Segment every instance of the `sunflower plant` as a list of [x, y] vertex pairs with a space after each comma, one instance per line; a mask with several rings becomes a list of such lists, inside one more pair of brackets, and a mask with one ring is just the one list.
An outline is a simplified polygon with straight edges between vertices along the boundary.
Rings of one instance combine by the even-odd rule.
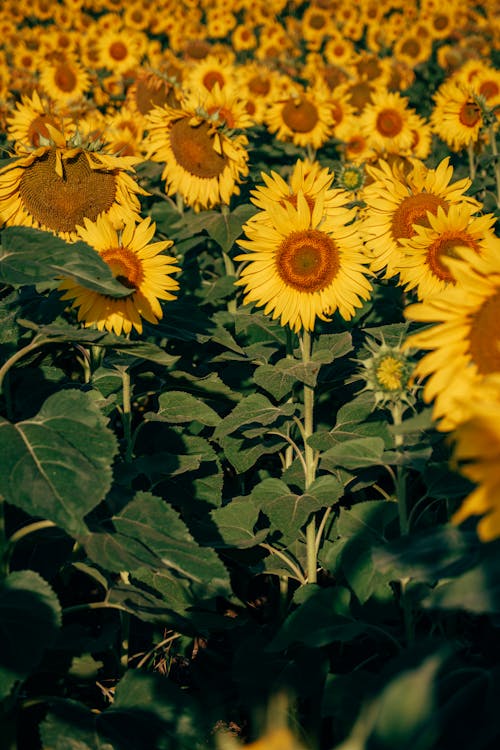
[[500, 568], [499, 417], [500, 208], [498, 12], [489, 0], [439, 7], [433, 0], [337, 2], [192, 0], [124, 3], [119, 0], [33, 0], [29, 7], [8, 1], [0, 7], [0, 312], [0, 736], [7, 750], [240, 750], [457, 749], [494, 750], [500, 741], [498, 630]]

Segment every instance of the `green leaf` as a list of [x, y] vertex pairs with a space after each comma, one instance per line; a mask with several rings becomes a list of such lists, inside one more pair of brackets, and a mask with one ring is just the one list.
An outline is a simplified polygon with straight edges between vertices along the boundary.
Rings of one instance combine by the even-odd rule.
[[227, 459], [237, 473], [243, 473], [247, 471], [255, 465], [259, 458], [265, 455], [274, 453], [280, 450], [286, 445], [285, 440], [273, 435], [269, 436], [263, 436], [250, 440], [246, 438], [238, 438], [227, 435], [219, 442]]
[[92, 393], [69, 389], [50, 396], [44, 403], [39, 413], [33, 418], [14, 424], [0, 418], [0, 492], [8, 502], [19, 507], [30, 515], [51, 520], [74, 537], [86, 532], [85, 515], [101, 502], [111, 486], [113, 459], [117, 452], [117, 440], [106, 424], [106, 420], [94, 402]]
[[274, 365], [264, 364], [257, 367], [254, 373], [255, 382], [270, 393], [273, 397], [279, 400], [289, 393], [293, 386], [297, 382], [301, 382], [312, 387], [316, 385], [318, 374], [321, 366], [314, 362], [305, 364], [297, 360], [288, 358], [285, 358], [277, 361]]
[[61, 609], [57, 596], [46, 581], [36, 572], [29, 570], [24, 570], [11, 573], [4, 580], [0, 588], [0, 700], [8, 696], [15, 684], [27, 678], [38, 666], [46, 649], [51, 646], [61, 625]]
[[211, 238], [217, 242], [224, 252], [229, 253], [235, 241], [242, 233], [243, 224], [253, 215], [258, 211], [252, 204], [240, 204], [234, 210], [229, 213], [211, 211], [205, 219], [204, 228], [208, 233]]
[[258, 545], [268, 534], [268, 528], [255, 532], [254, 530], [259, 516], [259, 510], [253, 504], [248, 497], [238, 497], [233, 499], [226, 505], [211, 511], [210, 515], [223, 542], [214, 541], [213, 546], [219, 547], [224, 546], [244, 549]]
[[314, 343], [312, 360], [324, 364], [328, 364], [350, 352], [353, 348], [352, 337], [349, 332], [334, 334], [321, 334]]
[[124, 286], [114, 277], [110, 268], [102, 259], [98, 252], [82, 241], [68, 243], [49, 232], [31, 228], [13, 226], [2, 229], [2, 244], [0, 250], [0, 280], [6, 284], [19, 285], [31, 285], [55, 280], [62, 277], [69, 278], [87, 289], [109, 296], [119, 298], [130, 296], [133, 290]]
[[295, 411], [297, 407], [293, 404], [285, 404], [281, 406], [275, 406], [264, 396], [260, 394], [251, 394], [236, 405], [227, 417], [225, 417], [215, 430], [213, 436], [215, 441], [245, 426], [254, 424], [265, 425], [269, 425], [275, 423], [279, 418], [290, 417]]
[[118, 572], [124, 570], [132, 572], [143, 567], [148, 567], [154, 570], [165, 569], [216, 591], [227, 593], [229, 584], [227, 571], [214, 550], [207, 547], [200, 547], [193, 538], [184, 522], [176, 511], [162, 499], [146, 492], [139, 492], [132, 501], [125, 506], [121, 512], [111, 517], [114, 532], [97, 532], [89, 535], [81, 540], [89, 556], [97, 563], [109, 571]]
[[339, 466], [350, 470], [383, 464], [384, 440], [378, 437], [360, 437], [340, 443], [327, 450], [321, 457], [321, 461], [320, 465], [323, 470], [330, 471], [335, 471]]
[[191, 394], [186, 392], [173, 390], [163, 393], [159, 399], [159, 410], [156, 414], [148, 413], [148, 418], [153, 421], [163, 421], [171, 423], [199, 422], [208, 426], [216, 426], [221, 420], [218, 414], [210, 407], [202, 401]]
[[342, 537], [350, 538], [358, 534], [368, 534], [375, 540], [385, 541], [386, 528], [398, 518], [398, 512], [397, 503], [390, 501], [380, 501], [368, 501], [357, 503], [349, 509], [342, 508], [339, 515], [336, 528], [338, 534]]
[[307, 521], [312, 513], [324, 507], [322, 501], [318, 501], [313, 495], [308, 494], [298, 495], [292, 492], [284, 482], [275, 478], [266, 478], [254, 487], [250, 497], [256, 508], [262, 511], [270, 519], [273, 529], [280, 531], [286, 543], [295, 540], [301, 528]]

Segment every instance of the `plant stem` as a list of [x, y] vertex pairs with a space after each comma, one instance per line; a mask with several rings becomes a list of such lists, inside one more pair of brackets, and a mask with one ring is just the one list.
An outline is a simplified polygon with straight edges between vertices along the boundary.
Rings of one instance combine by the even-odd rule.
[[132, 419], [131, 404], [131, 383], [130, 372], [126, 367], [121, 370], [122, 380], [122, 421], [124, 434], [125, 450], [125, 460], [128, 464], [132, 459], [133, 446], [131, 424]]
[[6, 375], [13, 365], [14, 365], [22, 358], [36, 349], [39, 348], [49, 341], [43, 336], [37, 337], [36, 335], [28, 345], [20, 349], [9, 358], [0, 368], [0, 390], [1, 392], [4, 379]]
[[[315, 456], [313, 448], [307, 442], [309, 437], [313, 434], [314, 428], [314, 388], [304, 384], [304, 411], [303, 428], [304, 450], [305, 472], [305, 490], [307, 490], [313, 482], [315, 478]], [[316, 532], [316, 519], [314, 513], [307, 525], [306, 530], [307, 565], [307, 579], [308, 583], [316, 583], [317, 579], [317, 555]], [[304, 364], [309, 363], [311, 358], [312, 339], [310, 331], [304, 330], [302, 338], [302, 360]]]
[[468, 158], [469, 170], [469, 176], [472, 182], [475, 178], [476, 174], [475, 158], [474, 151], [474, 141], [470, 141], [467, 147]]
[[490, 124], [488, 128], [488, 132], [490, 145], [492, 153], [495, 158], [494, 168], [495, 174], [496, 183], [497, 205], [500, 209], [500, 163], [499, 154], [496, 141], [496, 136], [495, 131], [494, 124]]

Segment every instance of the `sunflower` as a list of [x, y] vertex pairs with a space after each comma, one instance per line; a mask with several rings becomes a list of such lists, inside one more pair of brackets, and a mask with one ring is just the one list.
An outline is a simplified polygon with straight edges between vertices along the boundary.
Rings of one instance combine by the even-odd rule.
[[498, 322], [500, 315], [500, 239], [495, 237], [487, 245], [484, 256], [469, 247], [461, 247], [457, 253], [461, 258], [448, 258], [447, 263], [457, 283], [425, 301], [411, 305], [404, 311], [408, 320], [435, 324], [411, 335], [406, 342], [408, 346], [430, 351], [418, 362], [414, 372], [415, 377], [427, 379], [423, 393], [426, 402], [434, 402], [433, 412], [436, 420], [441, 420], [438, 426], [443, 431], [453, 429], [468, 417], [469, 410], [474, 399], [474, 389], [487, 382], [488, 376], [500, 374], [500, 340]]
[[136, 75], [135, 79], [126, 90], [126, 105], [142, 119], [156, 106], [160, 106], [167, 105], [173, 107], [178, 106], [181, 96], [177, 86], [180, 81], [180, 71], [178, 72], [179, 78], [173, 78], [148, 69], [141, 69]]
[[245, 287], [244, 302], [264, 306], [264, 314], [272, 313], [272, 319], [280, 318], [281, 325], [287, 325], [296, 332], [313, 329], [317, 318], [327, 321], [336, 310], [347, 321], [370, 295], [371, 285], [367, 278], [366, 259], [360, 251], [361, 244], [356, 224], [353, 220], [355, 212], [346, 208], [334, 218], [326, 217], [323, 210], [323, 202], [318, 195], [312, 212], [304, 193], [298, 192], [296, 206], [289, 202], [270, 202], [266, 208], [271, 222], [248, 221], [244, 228], [248, 240], [238, 240], [245, 253], [235, 258], [246, 263], [236, 284]]
[[372, 101], [365, 106], [359, 120], [362, 132], [366, 135], [369, 144], [378, 152], [402, 153], [406, 151], [411, 147], [413, 140], [413, 134], [412, 129], [418, 128], [418, 123], [415, 119], [414, 111], [408, 107], [408, 100], [396, 92], [389, 92], [384, 89], [373, 94]]
[[275, 134], [277, 139], [281, 141], [292, 141], [296, 146], [303, 147], [310, 146], [316, 149], [320, 148], [329, 138], [331, 133], [331, 118], [329, 102], [329, 90], [325, 87], [317, 85], [308, 89], [294, 92], [285, 99], [270, 103], [266, 115], [265, 122], [270, 133]]
[[171, 300], [175, 298], [172, 292], [178, 289], [178, 282], [170, 276], [178, 270], [176, 259], [162, 253], [172, 245], [172, 241], [151, 242], [157, 226], [148, 217], [137, 224], [133, 221], [126, 221], [122, 230], [116, 230], [107, 216], [101, 215], [95, 222], [85, 219], [84, 226], [78, 226], [78, 237], [95, 249], [110, 268], [114, 277], [133, 292], [126, 298], [113, 298], [85, 288], [70, 279], [63, 280], [58, 287], [63, 293], [62, 300], [72, 300], [72, 307], [78, 308], [78, 318], [86, 327], [94, 325], [100, 330], [106, 330], [118, 334], [129, 334], [133, 328], [142, 334], [142, 318], [155, 325], [163, 316], [160, 300]]
[[236, 73], [234, 67], [225, 60], [216, 55], [208, 55], [204, 59], [193, 64], [186, 72], [185, 76], [186, 86], [191, 89], [197, 90], [199, 89], [211, 91], [216, 82], [222, 88], [227, 85], [235, 85]]
[[47, 128], [47, 124], [60, 129], [63, 122], [46, 100], [41, 98], [38, 92], [34, 90], [31, 96], [23, 95], [20, 102], [16, 103], [16, 109], [9, 115], [7, 127], [7, 138], [15, 143], [16, 150], [24, 151], [39, 147], [42, 138], [49, 139], [50, 135]]
[[450, 206], [446, 213], [440, 205], [435, 215], [428, 213], [429, 226], [415, 225], [415, 235], [409, 239], [401, 239], [402, 257], [395, 268], [399, 273], [400, 280], [406, 290], [415, 289], [420, 300], [425, 299], [439, 293], [449, 285], [456, 283], [450, 268], [442, 261], [448, 258], [457, 256], [457, 248], [468, 247], [477, 253], [484, 254], [486, 245], [494, 236], [493, 228], [496, 218], [491, 214], [473, 217], [476, 208], [465, 203]]
[[166, 183], [167, 195], [181, 194], [187, 205], [193, 206], [196, 210], [212, 207], [221, 203], [229, 204], [231, 196], [239, 193], [238, 181], [248, 174], [247, 138], [243, 135], [230, 135], [224, 131], [224, 123], [194, 110], [156, 107], [147, 116], [148, 134], [144, 141], [147, 158], [165, 164], [162, 176]]
[[45, 92], [53, 101], [64, 105], [80, 99], [87, 93], [90, 88], [91, 82], [90, 76], [87, 72], [77, 60], [71, 57], [65, 57], [62, 60], [51, 63], [45, 63], [41, 71], [39, 84]]
[[452, 522], [458, 524], [472, 516], [481, 516], [477, 528], [478, 537], [485, 542], [498, 538], [500, 534], [500, 384], [495, 376], [489, 389], [477, 389], [470, 407], [470, 415], [466, 421], [458, 425], [451, 438], [454, 446], [452, 460], [462, 474], [477, 485], [475, 489], [466, 497], [461, 506], [452, 517]]
[[142, 54], [142, 47], [140, 33], [131, 29], [113, 30], [110, 28], [103, 31], [97, 42], [97, 47], [99, 58], [99, 67], [103, 67], [117, 74], [124, 73], [131, 71], [138, 67]]
[[0, 216], [4, 224], [28, 226], [50, 231], [66, 240], [74, 240], [77, 236], [77, 227], [86, 218], [94, 220], [102, 213], [108, 215], [114, 225], [118, 226], [126, 219], [138, 217], [140, 209], [138, 194], [147, 194], [128, 173], [139, 159], [130, 157], [118, 157], [96, 151], [82, 145], [77, 145], [78, 135], [68, 141], [60, 132], [47, 125], [51, 139], [49, 144], [24, 153], [0, 170]]
[[471, 87], [466, 87], [454, 80], [447, 80], [439, 88], [434, 97], [435, 105], [430, 116], [430, 121], [434, 132], [454, 151], [459, 151], [468, 146], [477, 142], [483, 125], [482, 111], [476, 95]]
[[479, 204], [472, 198], [465, 195], [465, 191], [470, 187], [471, 181], [467, 177], [449, 185], [453, 175], [453, 169], [449, 164], [449, 157], [445, 157], [435, 169], [430, 169], [417, 159], [412, 162], [409, 171], [402, 171], [396, 164], [392, 168], [387, 161], [380, 160], [377, 166], [370, 165], [365, 168], [372, 182], [364, 188], [362, 197], [366, 205], [363, 226], [368, 250], [373, 254], [372, 268], [376, 271], [386, 268], [387, 275], [393, 275], [401, 254], [401, 240], [413, 237], [416, 232], [415, 225], [429, 225], [428, 212], [435, 215], [439, 206], [447, 211], [450, 205], [461, 202], [465, 202], [479, 209]]

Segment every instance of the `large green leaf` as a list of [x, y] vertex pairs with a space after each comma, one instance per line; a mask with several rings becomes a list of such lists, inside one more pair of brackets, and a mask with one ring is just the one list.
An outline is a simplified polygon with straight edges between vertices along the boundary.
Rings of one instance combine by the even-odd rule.
[[243, 549], [255, 546], [264, 540], [268, 532], [267, 528], [255, 531], [259, 515], [259, 509], [255, 507], [248, 497], [238, 497], [233, 499], [226, 505], [211, 511], [210, 516], [216, 527], [222, 541], [214, 540], [214, 546], [222, 546], [235, 547]]
[[46, 581], [36, 572], [29, 570], [23, 570], [8, 574], [0, 588], [0, 700], [4, 699], [18, 681], [22, 681], [34, 671], [40, 662], [46, 649], [52, 645], [61, 624], [61, 609], [57, 596]]
[[202, 401], [189, 393], [181, 391], [173, 390], [161, 394], [159, 401], [159, 410], [156, 415], [149, 413], [148, 416], [152, 421], [156, 420], [174, 423], [181, 423], [198, 421], [207, 426], [215, 426], [221, 421], [219, 415], [210, 407]]
[[132, 501], [110, 519], [113, 526], [113, 531], [98, 531], [81, 540], [88, 554], [96, 563], [108, 570], [116, 572], [128, 569], [129, 573], [144, 567], [154, 570], [164, 570], [172, 571], [177, 575], [211, 588], [211, 590], [227, 593], [229, 586], [228, 575], [224, 566], [213, 549], [199, 546], [193, 538], [184, 522], [176, 511], [162, 499], [146, 492], [139, 492]]
[[214, 432], [214, 439], [219, 439], [245, 426], [255, 424], [267, 426], [276, 422], [284, 417], [290, 417], [296, 409], [295, 404], [285, 404], [281, 406], [275, 406], [264, 396], [260, 394], [252, 394], [238, 403], [228, 416], [223, 419]]
[[44, 403], [39, 413], [31, 419], [14, 424], [0, 418], [0, 492], [8, 502], [19, 507], [31, 515], [51, 520], [71, 535], [78, 536], [87, 530], [84, 520], [85, 515], [101, 502], [111, 486], [113, 458], [117, 452], [117, 440], [106, 424], [106, 420], [94, 402], [92, 393], [69, 388], [50, 396]]
[[0, 280], [7, 284], [16, 285], [31, 285], [55, 280], [61, 277], [68, 277], [85, 288], [106, 295], [119, 298], [129, 296], [133, 290], [122, 285], [113, 275], [110, 268], [102, 259], [97, 251], [82, 241], [68, 243], [49, 232], [31, 228], [14, 226], [2, 230], [2, 244], [0, 250]]
[[383, 464], [384, 440], [378, 437], [361, 437], [345, 441], [330, 448], [321, 456], [321, 461], [320, 465], [323, 470], [334, 472], [339, 466], [349, 470]]

